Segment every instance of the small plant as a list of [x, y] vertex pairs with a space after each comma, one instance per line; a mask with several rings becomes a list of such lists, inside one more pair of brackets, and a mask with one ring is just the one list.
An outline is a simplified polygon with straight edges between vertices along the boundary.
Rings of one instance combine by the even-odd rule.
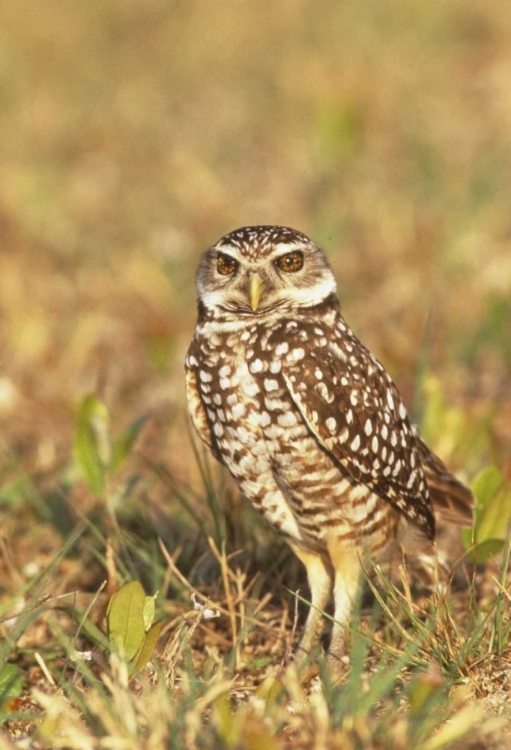
[[511, 517], [511, 482], [506, 480], [496, 466], [489, 466], [482, 470], [475, 478], [472, 484], [472, 490], [476, 498], [475, 515], [475, 520], [473, 528], [463, 530], [463, 540], [471, 560], [476, 563], [486, 562], [490, 557], [502, 551], [508, 536], [509, 525]]
[[119, 652], [127, 658], [135, 671], [140, 672], [151, 658], [162, 629], [162, 620], [154, 622], [155, 608], [155, 597], [146, 596], [142, 586], [139, 582], [135, 581], [125, 584], [110, 599], [107, 612], [107, 628], [108, 642], [111, 649]]
[[107, 491], [107, 480], [117, 474], [130, 454], [147, 419], [144, 415], [137, 419], [115, 440], [111, 439], [109, 427], [110, 418], [106, 405], [93, 394], [89, 394], [83, 400], [79, 409], [74, 438], [74, 457], [82, 475], [92, 492], [98, 496], [103, 496]]

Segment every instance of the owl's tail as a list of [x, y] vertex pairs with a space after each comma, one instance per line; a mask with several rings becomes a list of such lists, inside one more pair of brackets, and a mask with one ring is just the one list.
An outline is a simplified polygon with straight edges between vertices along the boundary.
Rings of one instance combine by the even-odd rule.
[[417, 530], [414, 524], [404, 524], [400, 530], [399, 543], [406, 562], [406, 569], [415, 581], [432, 590], [439, 584], [442, 588], [452, 576], [460, 586], [464, 578], [460, 575], [455, 575], [458, 562], [463, 558], [464, 548], [459, 530], [459, 526], [473, 526], [473, 509], [475, 501], [473, 494], [466, 486], [452, 475], [440, 458], [433, 453], [416, 433], [417, 447], [432, 501], [436, 524], [435, 544], [417, 534]]
[[435, 545], [428, 539], [420, 538], [414, 525], [405, 523], [400, 531], [399, 542], [406, 564], [406, 569], [413, 579], [432, 591], [439, 585], [442, 591], [449, 580], [455, 581], [457, 586], [464, 584], [464, 578], [456, 564], [465, 556], [459, 526], [472, 526], [475, 499], [471, 491], [461, 482], [452, 475], [445, 465], [416, 434], [417, 446], [432, 502], [436, 523]]
[[440, 458], [434, 454], [418, 435], [417, 442], [418, 449], [433, 505], [435, 516], [439, 522], [452, 523], [461, 526], [471, 526], [473, 522], [473, 511], [475, 500], [471, 491], [461, 482], [452, 475]]

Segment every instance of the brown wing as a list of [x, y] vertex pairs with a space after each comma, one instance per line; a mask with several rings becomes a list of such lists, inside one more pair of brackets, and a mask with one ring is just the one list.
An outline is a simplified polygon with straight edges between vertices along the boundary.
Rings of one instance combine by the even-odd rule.
[[349, 330], [343, 320], [339, 318], [337, 332], [333, 331], [324, 346], [309, 347], [309, 352], [300, 342], [293, 350], [291, 342], [289, 355], [282, 363], [282, 372], [290, 394], [312, 433], [328, 453], [348, 471], [353, 478], [369, 487], [421, 528], [433, 539], [435, 526], [432, 506], [413, 431], [398, 391], [382, 366]]
[[452, 475], [440, 458], [430, 450], [420, 437], [416, 436], [419, 453], [433, 505], [434, 512], [444, 521], [463, 526], [472, 526], [474, 519], [474, 510], [475, 499], [471, 491], [461, 482]]
[[186, 374], [185, 380], [188, 409], [192, 423], [201, 440], [206, 444], [213, 455], [217, 460], [223, 463], [223, 459], [217, 447], [211, 424], [201, 397], [198, 381], [197, 371], [190, 363], [190, 359], [193, 358], [193, 350], [194, 342], [192, 342], [185, 364]]

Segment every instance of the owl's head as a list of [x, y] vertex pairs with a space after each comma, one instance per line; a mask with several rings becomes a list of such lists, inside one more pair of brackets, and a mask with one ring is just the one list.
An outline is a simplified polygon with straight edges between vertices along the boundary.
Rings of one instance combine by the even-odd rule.
[[197, 287], [199, 302], [204, 311], [234, 312], [238, 315], [260, 316], [275, 310], [283, 312], [320, 304], [336, 291], [336, 282], [324, 253], [302, 233], [290, 228], [275, 226], [253, 226], [239, 229], [227, 234], [205, 252], [200, 263], [197, 276]]

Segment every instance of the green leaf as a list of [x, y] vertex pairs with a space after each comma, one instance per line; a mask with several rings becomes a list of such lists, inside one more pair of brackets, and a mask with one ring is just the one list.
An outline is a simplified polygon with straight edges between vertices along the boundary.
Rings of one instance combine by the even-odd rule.
[[475, 529], [475, 542], [479, 544], [486, 541], [494, 539], [499, 539], [503, 541], [506, 539], [511, 513], [511, 483], [506, 483], [486, 502], [482, 511], [477, 519]]
[[144, 606], [143, 613], [144, 627], [146, 632], [149, 630], [153, 622], [155, 613], [155, 604], [156, 594], [153, 596], [146, 596]]
[[6, 662], [0, 672], [0, 705], [4, 705], [9, 700], [20, 696], [22, 692], [22, 678], [21, 673], [17, 666]]
[[470, 551], [470, 560], [477, 564], [485, 562], [491, 557], [499, 553], [503, 548], [506, 541], [502, 539], [489, 539], [475, 545]]
[[500, 471], [494, 466], [489, 466], [480, 471], [473, 480], [471, 488], [477, 500], [476, 508], [483, 508], [488, 501], [494, 496], [503, 483], [504, 479]]
[[250, 661], [246, 666], [247, 669], [260, 669], [265, 667], [274, 662], [274, 656], [261, 656]]
[[474, 542], [474, 527], [469, 528], [462, 528], [461, 532], [462, 540], [465, 550], [471, 550], [469, 555], [472, 560], [472, 552], [471, 548], [473, 548]]
[[154, 650], [161, 633], [163, 622], [160, 620], [152, 625], [147, 632], [139, 649], [133, 660], [134, 666], [138, 671], [141, 671], [151, 658], [154, 652]]
[[127, 583], [113, 595], [109, 603], [107, 614], [108, 637], [111, 645], [122, 650], [128, 659], [132, 659], [136, 655], [142, 644], [146, 635], [143, 616], [146, 597], [143, 587], [138, 581]]
[[474, 528], [464, 530], [463, 535], [464, 544], [467, 548], [474, 547], [470, 551], [470, 556], [473, 561], [479, 563], [500, 552], [505, 543], [511, 518], [511, 483], [505, 481], [500, 471], [494, 466], [490, 466], [481, 471], [475, 478], [472, 484], [472, 489], [476, 497], [475, 518]]
[[147, 420], [147, 416], [143, 415], [136, 420], [122, 433], [120, 437], [115, 440], [113, 447], [112, 456], [108, 470], [111, 475], [115, 474], [122, 466], [129, 455], [141, 431]]
[[110, 462], [109, 416], [107, 408], [96, 396], [91, 394], [85, 397], [79, 409], [74, 438], [74, 453], [75, 459], [89, 487], [97, 495], [104, 493], [106, 470]]

